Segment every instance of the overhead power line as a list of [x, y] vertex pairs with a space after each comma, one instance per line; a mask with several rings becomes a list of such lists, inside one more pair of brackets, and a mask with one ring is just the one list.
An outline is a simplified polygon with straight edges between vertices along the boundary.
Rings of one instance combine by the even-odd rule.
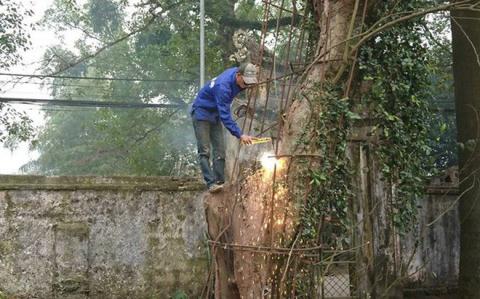
[[105, 89], [109, 88], [108, 86], [100, 85], [94, 83], [90, 83], [90, 84], [80, 82], [64, 83], [56, 82], [52, 81], [32, 82], [31, 79], [26, 79], [29, 81], [15, 81], [15, 79], [12, 79], [8, 80], [0, 80], [0, 83], [2, 83], [5, 85], [15, 85], [13, 86], [22, 85], [37, 85], [42, 86], [47, 88], [51, 88], [52, 86], [65, 87], [80, 87], [84, 88], [89, 87], [101, 89], [99, 88], [105, 88]]
[[[17, 97], [21, 98], [40, 97], [47, 97], [54, 96], [52, 97], [60, 96], [67, 100], [74, 100], [72, 101], [80, 100], [84, 100], [95, 99], [103, 101], [123, 100], [127, 100], [131, 101], [133, 100], [142, 101], [148, 98], [144, 97], [140, 97], [137, 95], [119, 94], [121, 95], [113, 94], [106, 94], [89, 92], [88, 94], [62, 94], [41, 93], [34, 91], [22, 91], [7, 92], [3, 93], [0, 90], [0, 95], [7, 97]], [[162, 99], [168, 99], [172, 103], [181, 105], [186, 103], [180, 98], [174, 97], [162, 97]], [[149, 99], [154, 99], [158, 97], [149, 97]]]
[[11, 80], [0, 80], [0, 83], [15, 85], [23, 84], [24, 85], [39, 85], [47, 87], [53, 86], [66, 87], [89, 87], [102, 88], [106, 88], [105, 86], [89, 84], [76, 83], [78, 84], [70, 83], [66, 83], [62, 84], [51, 82], [31, 82], [29, 81], [25, 82], [21, 81], [17, 82]]
[[21, 104], [34, 105], [57, 106], [82, 107], [93, 107], [116, 108], [142, 109], [145, 108], [183, 108], [187, 105], [177, 104], [163, 104], [141, 103], [124, 103], [103, 101], [81, 100], [53, 99], [20, 98], [0, 97], [0, 103], [8, 103]]
[[[131, 95], [123, 93], [121, 95], [115, 94], [108, 94], [101, 93], [103, 86], [86, 84], [61, 84], [50, 82], [22, 82], [12, 83], [11, 81], [1, 80], [0, 79], [0, 83], [4, 83], [18, 85], [16, 84], [33, 85], [41, 85], [47, 88], [52, 88], [52, 86], [63, 87], [80, 87], [84, 88], [87, 87], [91, 87], [88, 95], [76, 96], [75, 94], [72, 100], [82, 99], [86, 97], [92, 97], [105, 99], [109, 98], [110, 99], [133, 99], [138, 98], [138, 95]], [[33, 92], [15, 91], [15, 93], [28, 94], [35, 95], [33, 96], [38, 96], [38, 91]], [[169, 95], [168, 99], [175, 102], [182, 104], [183, 100], [180, 98], [173, 98]], [[92, 93], [91, 90], [97, 88], [99, 89], [98, 92]], [[0, 88], [0, 93], [6, 94], [8, 92], [1, 92]]]
[[43, 79], [48, 78], [71, 79], [95, 80], [114, 81], [122, 81], [145, 82], [182, 82], [193, 83], [196, 82], [192, 80], [180, 79], [152, 79], [130, 78], [103, 77], [78, 76], [53, 75], [44, 75], [32, 74], [10, 73], [0, 73], [0, 76], [24, 77]]

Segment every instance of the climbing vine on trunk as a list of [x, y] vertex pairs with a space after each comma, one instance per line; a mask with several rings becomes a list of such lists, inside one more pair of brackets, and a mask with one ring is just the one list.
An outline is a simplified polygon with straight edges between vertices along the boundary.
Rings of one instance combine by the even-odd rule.
[[[429, 133], [429, 128], [434, 125], [434, 112], [429, 104], [432, 63], [425, 39], [424, 25], [426, 21], [422, 18], [402, 23], [375, 37], [362, 47], [359, 54], [359, 72], [358, 76], [360, 84], [369, 88], [363, 93], [359, 92], [359, 104], [367, 109], [380, 138], [377, 147], [378, 159], [382, 166], [382, 174], [390, 186], [395, 189], [394, 194], [392, 217], [394, 224], [403, 231], [409, 230], [416, 213], [416, 197], [422, 195], [427, 177], [433, 173], [433, 161], [431, 155], [431, 145]], [[394, 11], [406, 11], [419, 1], [402, 1]], [[379, 17], [389, 7], [385, 4], [373, 12]]]
[[[428, 176], [434, 172], [431, 152], [429, 130], [433, 124], [433, 113], [429, 104], [428, 86], [431, 82], [431, 58], [425, 38], [424, 25], [426, 21], [422, 17], [397, 25], [373, 37], [360, 48], [352, 65], [333, 83], [327, 80], [314, 85], [304, 94], [311, 108], [311, 118], [300, 141], [301, 145], [311, 151], [320, 153], [320, 157], [312, 163], [304, 162], [308, 190], [304, 201], [300, 200], [301, 208], [299, 230], [301, 246], [321, 246], [337, 250], [345, 250], [355, 246], [352, 242], [352, 202], [355, 190], [352, 183], [356, 174], [352, 168], [348, 148], [353, 126], [369, 125], [376, 138], [373, 145], [387, 192], [388, 211], [386, 215], [400, 234], [413, 228], [416, 214], [416, 200], [423, 192]], [[296, 273], [295, 293], [302, 298], [314, 295], [313, 289], [324, 274], [313, 266], [315, 259], [307, 260]], [[419, 7], [419, 1], [403, 1], [395, 4], [379, 3], [371, 10], [364, 26], [369, 28], [386, 14], [406, 12]]]
[[[308, 20], [303, 28], [307, 31], [304, 53], [311, 55], [296, 68], [287, 61], [285, 69], [295, 72], [297, 81], [275, 80], [272, 70], [269, 80], [295, 85], [281, 101], [274, 148], [276, 158], [281, 157], [287, 166], [265, 176], [259, 168], [244, 166], [252, 172], [245, 180], [240, 179], [229, 195], [233, 200], [212, 196], [208, 198], [209, 224], [217, 266], [215, 290], [245, 297], [292, 298], [315, 298], [323, 291], [320, 286], [331, 269], [331, 264], [345, 258], [355, 265], [349, 271], [351, 293], [381, 298], [398, 295], [401, 290], [403, 262], [397, 254], [399, 235], [411, 229], [416, 215], [415, 198], [421, 195], [427, 176], [434, 172], [428, 133], [433, 114], [428, 105], [430, 77], [432, 66], [424, 31], [425, 13], [436, 11], [434, 2], [410, 0], [390, 2], [353, 0], [335, 1], [311, 1], [304, 13]], [[273, 85], [265, 84], [258, 94], [268, 97], [268, 88]], [[223, 222], [227, 224], [218, 234]], [[289, 53], [288, 42], [284, 51]], [[240, 171], [236, 178], [243, 177]]]

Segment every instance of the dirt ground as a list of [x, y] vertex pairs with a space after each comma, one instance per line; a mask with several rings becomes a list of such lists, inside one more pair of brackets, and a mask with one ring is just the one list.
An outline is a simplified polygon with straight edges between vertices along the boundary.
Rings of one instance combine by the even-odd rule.
[[410, 291], [408, 291], [404, 293], [404, 299], [458, 299], [459, 297], [456, 291], [449, 291], [445, 293], [445, 291], [443, 294], [439, 292], [433, 292], [423, 291], [425, 292], [419, 291], [414, 292]]

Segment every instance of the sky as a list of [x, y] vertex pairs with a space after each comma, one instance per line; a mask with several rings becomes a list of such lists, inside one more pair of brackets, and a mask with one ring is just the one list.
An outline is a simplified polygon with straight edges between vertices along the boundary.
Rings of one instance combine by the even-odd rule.
[[[60, 43], [59, 37], [54, 32], [37, 25], [35, 30], [30, 32], [32, 45], [29, 50], [22, 54], [23, 59], [20, 64], [7, 70], [0, 70], [3, 72], [32, 74], [40, 72], [36, 69], [41, 65], [38, 63], [42, 58], [43, 54], [49, 46]], [[38, 156], [37, 152], [30, 152], [28, 143], [22, 143], [13, 152], [0, 146], [0, 174], [20, 174], [19, 167]], [[8, 85], [2, 88], [0, 92], [0, 96], [5, 97], [23, 97], [46, 98], [50, 97], [47, 89], [41, 89], [40, 85], [32, 84], [19, 84], [16, 86]], [[48, 9], [54, 0], [16, 0], [24, 5], [24, 7], [30, 8], [34, 11], [34, 15], [26, 19], [26, 23], [35, 23], [41, 20], [46, 9]], [[34, 122], [35, 126], [41, 126], [44, 122], [43, 114], [37, 106], [19, 105], [11, 105], [19, 111], [25, 111]], [[0, 76], [0, 80], [4, 81], [12, 78], [5, 76]]]

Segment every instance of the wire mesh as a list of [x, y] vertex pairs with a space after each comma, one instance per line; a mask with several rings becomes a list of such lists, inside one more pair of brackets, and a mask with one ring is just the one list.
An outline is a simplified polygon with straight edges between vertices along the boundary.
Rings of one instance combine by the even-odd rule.
[[351, 285], [351, 281], [348, 269], [351, 262], [349, 261], [341, 261], [331, 265], [328, 270], [320, 279], [320, 291], [319, 298], [325, 299], [332, 298], [330, 299], [337, 298], [335, 299], [344, 298], [357, 298], [352, 296]]

